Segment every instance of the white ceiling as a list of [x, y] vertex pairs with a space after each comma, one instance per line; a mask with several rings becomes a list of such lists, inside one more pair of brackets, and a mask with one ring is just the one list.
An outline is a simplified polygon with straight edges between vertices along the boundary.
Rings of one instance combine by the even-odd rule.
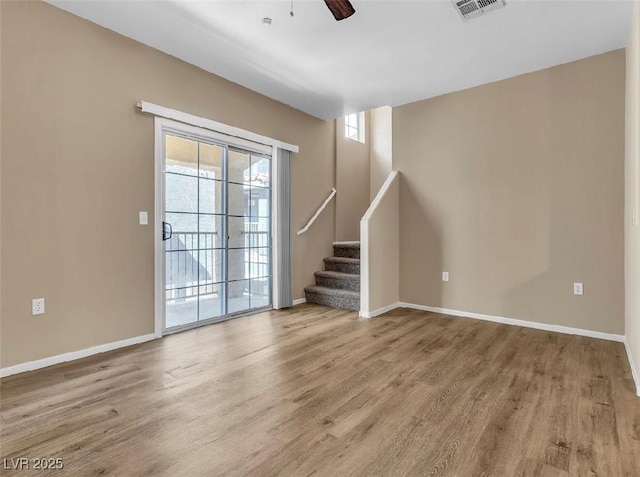
[[[393, 1], [389, 0], [351, 0], [357, 14], [340, 22], [335, 21], [322, 0], [294, 0], [294, 18], [289, 17], [290, 1], [210, 0], [206, 1], [152, 0], [47, 0], [54, 5], [322, 119], [383, 105], [396, 106], [571, 61], [626, 46], [633, 2], [626, 0], [508, 0], [505, 8], [466, 22], [460, 19], [450, 0]], [[272, 26], [262, 25], [262, 17], [272, 17]]]

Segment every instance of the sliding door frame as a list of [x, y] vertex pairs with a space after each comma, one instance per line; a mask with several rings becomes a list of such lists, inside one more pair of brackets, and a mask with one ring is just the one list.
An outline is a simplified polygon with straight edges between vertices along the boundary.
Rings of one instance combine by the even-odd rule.
[[[278, 296], [279, 271], [278, 267], [278, 247], [281, 242], [278, 233], [278, 220], [277, 194], [278, 181], [277, 147], [258, 143], [238, 137], [228, 135], [203, 128], [189, 125], [161, 117], [155, 117], [155, 139], [154, 143], [155, 151], [155, 161], [154, 179], [155, 185], [153, 230], [154, 238], [154, 333], [157, 338], [175, 331], [168, 331], [164, 329], [165, 310], [166, 305], [165, 300], [164, 280], [165, 270], [165, 257], [161, 226], [164, 219], [165, 202], [165, 143], [164, 138], [166, 133], [172, 133], [183, 136], [191, 136], [194, 140], [198, 139], [225, 147], [232, 147], [271, 156], [271, 235], [270, 239], [271, 257], [271, 308], [279, 309]], [[239, 313], [201, 322], [202, 324], [213, 323], [234, 317], [246, 313]], [[260, 310], [247, 310], [246, 315]], [[225, 280], [225, 290], [228, 285]], [[184, 329], [193, 327], [189, 326]]]

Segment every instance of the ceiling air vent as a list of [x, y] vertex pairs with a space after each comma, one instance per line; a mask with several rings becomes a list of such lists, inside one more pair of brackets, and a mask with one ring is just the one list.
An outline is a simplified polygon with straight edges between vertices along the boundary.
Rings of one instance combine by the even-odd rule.
[[504, 7], [506, 4], [506, 0], [454, 0], [453, 3], [461, 17], [465, 21], [469, 19], [477, 17], [497, 9]]

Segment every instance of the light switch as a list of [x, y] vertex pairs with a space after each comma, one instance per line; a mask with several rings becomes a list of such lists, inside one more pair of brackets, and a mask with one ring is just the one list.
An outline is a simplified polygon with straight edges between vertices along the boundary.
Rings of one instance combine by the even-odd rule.
[[442, 272], [442, 281], [444, 282], [448, 282], [449, 280], [449, 272]]
[[139, 221], [140, 225], [148, 225], [148, 213], [145, 211], [140, 211], [139, 214]]

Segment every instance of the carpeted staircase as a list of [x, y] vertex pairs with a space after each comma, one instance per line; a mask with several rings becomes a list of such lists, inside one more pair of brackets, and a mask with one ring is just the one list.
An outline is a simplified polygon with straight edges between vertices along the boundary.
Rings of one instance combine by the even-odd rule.
[[334, 244], [334, 256], [324, 259], [325, 270], [315, 272], [316, 285], [305, 287], [306, 302], [353, 310], [360, 310], [360, 242], [341, 242]]

